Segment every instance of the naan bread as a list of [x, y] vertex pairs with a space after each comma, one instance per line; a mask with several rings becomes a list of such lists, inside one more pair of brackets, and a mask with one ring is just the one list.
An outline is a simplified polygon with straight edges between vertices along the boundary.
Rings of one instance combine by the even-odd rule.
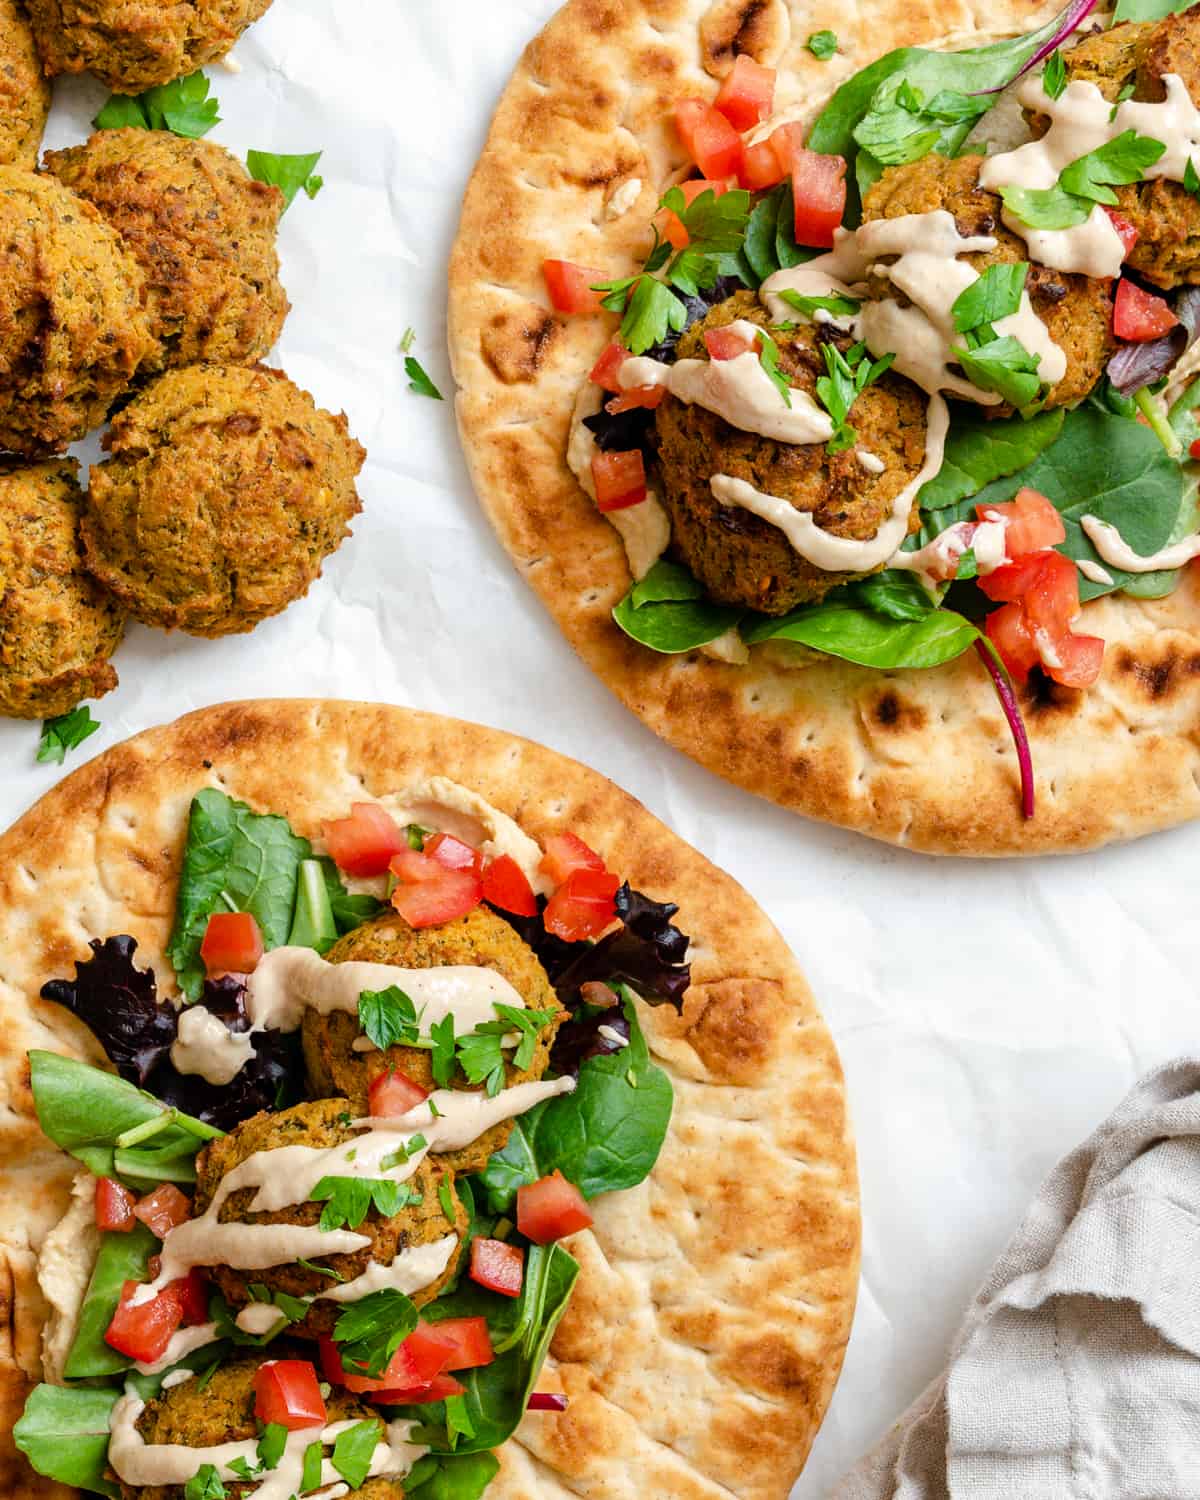
[[0, 1304], [6, 1311], [0, 1343], [0, 1493], [18, 1500], [73, 1494], [34, 1475], [7, 1436], [38, 1370], [43, 1306], [32, 1269], [37, 1246], [66, 1208], [76, 1164], [47, 1143], [34, 1119], [25, 1052], [37, 1046], [102, 1062], [91, 1036], [64, 1009], [37, 998], [45, 979], [72, 974], [90, 939], [128, 931], [139, 943], [138, 959], [170, 982], [165, 955], [190, 800], [201, 787], [217, 786], [261, 811], [282, 812], [307, 837], [357, 798], [378, 797], [440, 774], [477, 791], [536, 838], [565, 827], [578, 832], [636, 887], [680, 904], [679, 922], [692, 939], [693, 982], [681, 1018], [669, 1007], [638, 1007], [650, 1047], [673, 1080], [676, 1103], [668, 1140], [651, 1177], [637, 1189], [595, 1200], [596, 1227], [571, 1241], [584, 1273], [554, 1343], [541, 1387], [571, 1393], [565, 1415], [532, 1414], [505, 1448], [487, 1500], [550, 1500], [554, 1497], [782, 1500], [804, 1460], [833, 1390], [850, 1326], [858, 1278], [859, 1220], [855, 1163], [837, 1054], [794, 959], [768, 920], [743, 890], [601, 775], [532, 743], [473, 725], [396, 708], [340, 702], [278, 701], [206, 709], [112, 749], [65, 779], [0, 840]]
[[[476, 488], [501, 541], [584, 660], [657, 733], [716, 773], [785, 807], [918, 850], [969, 855], [1008, 855], [1079, 850], [1157, 830], [1200, 814], [1200, 573], [1194, 565], [1169, 599], [1140, 602], [1119, 595], [1088, 605], [1085, 629], [1108, 640], [1103, 678], [1087, 693], [1045, 684], [1021, 697], [1037, 771], [1038, 816], [1022, 821], [1012, 741], [989, 681], [973, 653], [937, 670], [878, 672], [824, 657], [790, 669], [760, 647], [742, 668], [701, 655], [660, 656], [626, 638], [610, 615], [632, 582], [619, 536], [578, 486], [564, 461], [570, 417], [580, 386], [616, 324], [611, 316], [563, 318], [550, 313], [540, 267], [547, 256], [572, 260], [616, 277], [633, 273], [646, 249], [648, 221], [663, 190], [687, 163], [671, 124], [671, 101], [686, 94], [712, 97], [738, 51], [780, 69], [775, 105], [797, 120], [811, 120], [842, 80], [882, 53], [906, 44], [957, 50], [1037, 27], [1059, 7], [1004, 0], [972, 6], [957, 0], [855, 0], [570, 0], [527, 49], [500, 103], [484, 151], [468, 188], [450, 271], [450, 334], [461, 434]], [[837, 32], [841, 51], [827, 64], [807, 52], [806, 37], [824, 27]]]

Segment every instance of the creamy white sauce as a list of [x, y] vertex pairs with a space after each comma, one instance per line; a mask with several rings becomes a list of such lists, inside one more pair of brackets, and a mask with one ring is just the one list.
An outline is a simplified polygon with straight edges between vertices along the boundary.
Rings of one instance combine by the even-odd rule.
[[253, 1336], [263, 1336], [287, 1323], [288, 1319], [273, 1303], [255, 1302], [248, 1305], [240, 1310], [235, 1319], [236, 1326], [243, 1332]]
[[1079, 571], [1091, 581], [1108, 586], [1114, 583], [1113, 577], [1104, 567], [1090, 559], [1078, 559], [1076, 564]]
[[1168, 545], [1148, 556], [1139, 555], [1127, 544], [1115, 527], [1094, 516], [1086, 515], [1081, 520], [1081, 526], [1103, 561], [1121, 570], [1132, 573], [1145, 573], [1179, 568], [1200, 555], [1200, 534], [1194, 535], [1176, 543]]
[[444, 1272], [459, 1243], [457, 1235], [448, 1235], [438, 1240], [405, 1249], [388, 1265], [373, 1261], [362, 1275], [340, 1284], [331, 1284], [329, 1289], [318, 1294], [319, 1298], [337, 1302], [353, 1302], [380, 1290], [391, 1289], [409, 1295], [430, 1285]]
[[633, 177], [620, 184], [612, 193], [608, 200], [605, 210], [605, 216], [610, 221], [620, 218], [634, 206], [640, 197], [642, 186], [641, 179]]
[[[646, 385], [663, 386], [679, 400], [706, 408], [741, 430], [782, 442], [803, 444], [827, 441], [834, 434], [832, 421], [807, 392], [792, 388], [787, 400], [762, 365], [758, 354], [753, 348], [731, 359], [680, 359], [670, 366], [645, 357], [626, 359], [617, 378], [624, 390]], [[751, 321], [739, 319], [727, 327], [755, 345], [762, 330]]]
[[[855, 232], [838, 227], [834, 232], [834, 245], [831, 250], [791, 268], [775, 272], [762, 283], [759, 296], [774, 323], [803, 320], [803, 315], [779, 295], [783, 291], [793, 291], [805, 296], [846, 296], [861, 300], [864, 290], [861, 285], [867, 273], [867, 261], [859, 251]], [[850, 330], [856, 325], [853, 315], [830, 318], [838, 327]]]
[[228, 1084], [254, 1055], [252, 1032], [233, 1033], [226, 1024], [200, 1004], [183, 1008], [179, 1015], [177, 1037], [170, 1050], [171, 1061], [180, 1073], [200, 1076], [213, 1085], [223, 1086]]
[[166, 1391], [185, 1383], [194, 1377], [194, 1371], [184, 1368], [174, 1371], [165, 1377], [161, 1383], [161, 1389]]
[[477, 792], [443, 776], [433, 776], [406, 789], [403, 793], [385, 796], [380, 803], [402, 824], [413, 822], [449, 833], [478, 849], [486, 859], [507, 855], [518, 864], [536, 893], [552, 894], [553, 886], [539, 868], [543, 852], [536, 841], [525, 833], [513, 819], [496, 808]]
[[867, 472], [877, 475], [885, 471], [886, 463], [877, 455], [865, 449], [860, 448], [855, 451], [860, 464]]
[[231, 75], [240, 75], [243, 71], [243, 65], [231, 52], [224, 55], [219, 61], [218, 65], [227, 73]]
[[889, 568], [915, 572], [928, 592], [935, 593], [941, 584], [953, 576], [958, 561], [967, 550], [973, 549], [979, 575], [987, 575], [1008, 561], [1005, 552], [1006, 519], [993, 514], [991, 519], [980, 522], [963, 521], [949, 527], [922, 548], [912, 551], [897, 551], [887, 562]]
[[[669, 515], [652, 484], [648, 482], [646, 500], [621, 510], [604, 513], [604, 518], [620, 535], [634, 581], [640, 581], [665, 552], [672, 538]], [[606, 394], [590, 382], [581, 387], [574, 409], [567, 452], [568, 465], [584, 492], [595, 502], [595, 489], [590, 463], [597, 450], [594, 436], [582, 419], [600, 411]]]
[[208, 1322], [177, 1330], [172, 1335], [162, 1356], [154, 1362], [135, 1362], [134, 1368], [143, 1375], [156, 1375], [178, 1363], [196, 1350], [214, 1342], [219, 1337], [216, 1323]]
[[96, 1178], [88, 1171], [77, 1173], [72, 1186], [72, 1202], [66, 1214], [48, 1233], [39, 1252], [36, 1279], [50, 1309], [42, 1333], [42, 1357], [44, 1376], [51, 1383], [62, 1383], [65, 1366], [78, 1329], [79, 1316], [102, 1239], [95, 1222], [95, 1200]]
[[[237, 1482], [238, 1476], [229, 1465], [243, 1458], [252, 1469], [257, 1463], [258, 1438], [202, 1447], [179, 1444], [147, 1444], [135, 1426], [146, 1406], [135, 1393], [128, 1391], [115, 1404], [110, 1421], [109, 1465], [125, 1484], [137, 1487], [184, 1486], [204, 1464], [212, 1464], [222, 1481]], [[358, 1424], [353, 1421], [342, 1421], [319, 1428], [300, 1429], [289, 1433], [278, 1466], [262, 1476], [252, 1494], [259, 1500], [287, 1500], [300, 1489], [305, 1451], [314, 1441], [330, 1448], [341, 1433]], [[408, 1440], [415, 1424], [401, 1421], [384, 1424], [382, 1440], [376, 1445], [369, 1468], [369, 1477], [384, 1475], [402, 1478], [427, 1449]], [[337, 1485], [341, 1478], [327, 1457], [322, 1464], [321, 1485]]]
[[714, 497], [721, 503], [746, 509], [779, 527], [796, 552], [819, 569], [834, 572], [867, 572], [885, 563], [897, 550], [907, 534], [912, 506], [920, 487], [940, 470], [949, 419], [947, 405], [939, 394], [930, 397], [924, 462], [917, 476], [896, 495], [891, 512], [873, 538], [863, 540], [837, 537], [817, 526], [810, 513], [800, 511], [788, 500], [761, 492], [743, 480], [717, 473], [710, 482]]
[[[1200, 116], [1180, 76], [1166, 73], [1162, 80], [1167, 98], [1158, 102], [1122, 101], [1115, 110], [1096, 85], [1083, 79], [1071, 81], [1056, 100], [1047, 95], [1041, 77], [1029, 78], [1019, 87], [1018, 98], [1027, 109], [1050, 117], [1051, 125], [1043, 137], [986, 159], [980, 174], [980, 186], [993, 191], [1011, 185], [1038, 190], [1054, 187], [1063, 168], [1129, 130], [1163, 143], [1166, 149], [1158, 161], [1144, 169], [1144, 178], [1182, 181], [1189, 158], [1200, 158]], [[1079, 272], [1094, 277], [1117, 277], [1125, 254], [1119, 237], [1103, 207], [1096, 205], [1083, 224], [1059, 230], [1035, 230], [1026, 225], [1006, 206], [1002, 215], [1005, 225], [1024, 239], [1031, 258], [1063, 272]]]
[[619, 1048], [623, 1048], [629, 1045], [629, 1039], [613, 1027], [607, 1024], [601, 1024], [597, 1029], [599, 1035], [612, 1044]]

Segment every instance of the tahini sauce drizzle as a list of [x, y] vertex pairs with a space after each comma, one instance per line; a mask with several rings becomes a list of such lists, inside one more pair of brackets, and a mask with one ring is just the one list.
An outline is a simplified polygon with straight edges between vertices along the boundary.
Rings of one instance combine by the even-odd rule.
[[1079, 524], [1104, 562], [1121, 570], [1132, 573], [1144, 573], [1178, 568], [1200, 555], [1200, 533], [1175, 543], [1167, 545], [1155, 553], [1145, 556], [1136, 553], [1121, 536], [1117, 528], [1095, 516], [1085, 515]]

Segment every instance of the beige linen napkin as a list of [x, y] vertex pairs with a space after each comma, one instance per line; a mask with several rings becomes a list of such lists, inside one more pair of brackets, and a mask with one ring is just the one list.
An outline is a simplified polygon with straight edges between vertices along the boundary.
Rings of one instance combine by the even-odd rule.
[[838, 1484], [830, 1500], [1200, 1500], [1200, 1057], [1168, 1064], [1144, 1078], [1091, 1138], [1055, 1168], [973, 1303], [953, 1346], [948, 1369], [922, 1394], [880, 1445]]

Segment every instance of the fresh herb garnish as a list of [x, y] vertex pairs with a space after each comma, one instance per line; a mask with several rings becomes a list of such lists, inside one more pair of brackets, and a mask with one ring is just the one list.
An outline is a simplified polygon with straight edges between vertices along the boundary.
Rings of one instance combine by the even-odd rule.
[[399, 1183], [391, 1180], [334, 1176], [326, 1176], [319, 1181], [310, 1195], [310, 1201], [327, 1203], [319, 1219], [319, 1228], [325, 1233], [345, 1226], [352, 1231], [357, 1230], [373, 1206], [380, 1217], [391, 1218], [409, 1203], [412, 1190], [407, 1183]]
[[431, 1051], [430, 1056], [433, 1079], [437, 1086], [444, 1088], [450, 1084], [455, 1064], [455, 1043], [454, 1018], [451, 1013], [440, 1021], [432, 1023], [430, 1030]]
[[1109, 124], [1115, 120], [1121, 104], [1133, 96], [1136, 90], [1136, 85], [1133, 81], [1121, 88], [1111, 108], [1109, 116]]
[[476, 1429], [470, 1418], [464, 1397], [460, 1395], [453, 1395], [445, 1399], [444, 1406], [448, 1441], [451, 1449], [456, 1448], [459, 1437], [474, 1438]]
[[826, 29], [810, 34], [806, 43], [807, 48], [813, 56], [822, 61], [828, 60], [836, 54], [839, 45], [837, 35], [831, 30]]
[[187, 1483], [184, 1489], [184, 1500], [224, 1500], [228, 1493], [219, 1476], [218, 1468], [211, 1464], [203, 1464]]
[[788, 289], [783, 289], [776, 293], [786, 304], [810, 319], [816, 311], [825, 311], [833, 317], [854, 316], [861, 310], [861, 302], [857, 299], [842, 294], [808, 295]]
[[325, 1277], [337, 1283], [343, 1283], [346, 1279], [342, 1274], [331, 1268], [320, 1266], [311, 1261], [298, 1257], [296, 1261], [297, 1266], [311, 1273]]
[[323, 1468], [323, 1445], [318, 1441], [306, 1446], [303, 1457], [303, 1465], [300, 1486], [301, 1493], [305, 1494], [320, 1487]]
[[278, 1423], [267, 1423], [257, 1446], [257, 1455], [262, 1470], [271, 1470], [277, 1467], [280, 1460], [283, 1456], [288, 1436], [288, 1427]]
[[779, 352], [777, 343], [765, 329], [759, 329], [759, 361], [763, 370], [770, 379], [782, 398], [786, 407], [790, 409], [792, 404], [789, 383], [785, 375], [779, 367]]
[[403, 830], [409, 848], [417, 852], [423, 852], [425, 840], [431, 836], [433, 831], [414, 823], [406, 824]]
[[1184, 189], [1194, 197], [1200, 198], [1200, 176], [1197, 172], [1193, 159], [1189, 156], [1186, 163], [1182, 183]]
[[986, 339], [978, 329], [967, 335], [969, 347], [953, 346], [952, 353], [969, 380], [981, 389], [997, 392], [1004, 401], [1017, 408], [1027, 406], [1037, 395], [1041, 382], [1037, 372], [1041, 355], [1032, 354], [1013, 336], [996, 337], [993, 330], [986, 329], [994, 335]]
[[247, 167], [252, 178], [279, 188], [284, 198], [284, 212], [289, 206], [302, 188], [310, 199], [315, 198], [323, 186], [323, 178], [313, 173], [323, 152], [290, 155], [251, 150], [247, 154]]
[[360, 1029], [379, 1050], [384, 1051], [395, 1044], [416, 1045], [419, 1040], [419, 1021], [414, 1004], [410, 997], [397, 986], [391, 986], [385, 990], [376, 992], [365, 991], [360, 995], [358, 1005], [358, 1018]]
[[961, 333], [972, 331], [983, 325], [990, 325], [1019, 311], [1029, 266], [1027, 262], [992, 264], [957, 297], [951, 309], [955, 327]]
[[203, 72], [198, 72], [134, 96], [112, 94], [95, 119], [94, 124], [97, 129], [133, 128], [151, 130], [166, 130], [182, 137], [193, 139], [202, 137], [220, 121], [217, 98], [209, 96], [210, 84]]
[[342, 1432], [336, 1439], [331, 1457], [332, 1465], [353, 1490], [360, 1488], [368, 1474], [375, 1449], [382, 1435], [383, 1425], [379, 1419], [370, 1419], [361, 1422]]
[[504, 1085], [504, 1075], [503, 1038], [516, 1029], [521, 1035], [511, 1062], [516, 1069], [524, 1071], [530, 1067], [537, 1047], [540, 1030], [559, 1014], [556, 1008], [538, 1011], [512, 1007], [496, 1001], [494, 1007], [500, 1019], [479, 1024], [473, 1032], [456, 1040], [458, 1062], [469, 1082], [475, 1085], [484, 1081], [488, 1097], [494, 1097]]
[[76, 748], [101, 728], [100, 722], [92, 719], [89, 706], [82, 705], [65, 714], [44, 721], [36, 757], [38, 762], [44, 764], [62, 764], [68, 751]]
[[439, 1202], [446, 1219], [453, 1224], [456, 1218], [456, 1201], [451, 1183], [448, 1178], [443, 1177], [439, 1185], [438, 1192]]
[[669, 331], [681, 333], [687, 324], [687, 310], [684, 304], [666, 284], [648, 273], [642, 273], [637, 276], [598, 284], [595, 289], [608, 292], [601, 302], [606, 309], [623, 313], [619, 334], [620, 341], [635, 355], [642, 354], [665, 339]]
[[333, 1338], [340, 1345], [343, 1363], [365, 1371], [371, 1377], [377, 1376], [386, 1368], [395, 1352], [417, 1326], [418, 1312], [410, 1298], [395, 1289], [385, 1289], [368, 1295], [346, 1306], [335, 1322]]
[[817, 397], [833, 421], [834, 431], [826, 446], [826, 452], [832, 455], [851, 447], [857, 439], [855, 429], [847, 423], [847, 416], [859, 394], [890, 368], [896, 356], [890, 352], [875, 362], [869, 358], [864, 343], [854, 344], [844, 355], [833, 343], [823, 343], [821, 348], [828, 373], [815, 381]]
[[405, 372], [409, 379], [409, 390], [416, 394], [440, 401], [444, 399], [441, 393], [415, 356], [407, 355], [404, 361]]
[[1161, 157], [1165, 149], [1164, 143], [1138, 134], [1131, 128], [1095, 150], [1076, 159], [1064, 167], [1055, 186], [1047, 189], [1030, 189], [1010, 184], [1000, 188], [1001, 197], [1013, 214], [1029, 227], [1044, 230], [1066, 229], [1085, 222], [1096, 203], [1111, 206], [1119, 201], [1111, 186], [1141, 181], [1145, 170]]
[[1067, 81], [1065, 64], [1061, 51], [1055, 50], [1048, 58], [1043, 69], [1042, 80], [1043, 89], [1050, 99], [1057, 100], [1065, 89]]

